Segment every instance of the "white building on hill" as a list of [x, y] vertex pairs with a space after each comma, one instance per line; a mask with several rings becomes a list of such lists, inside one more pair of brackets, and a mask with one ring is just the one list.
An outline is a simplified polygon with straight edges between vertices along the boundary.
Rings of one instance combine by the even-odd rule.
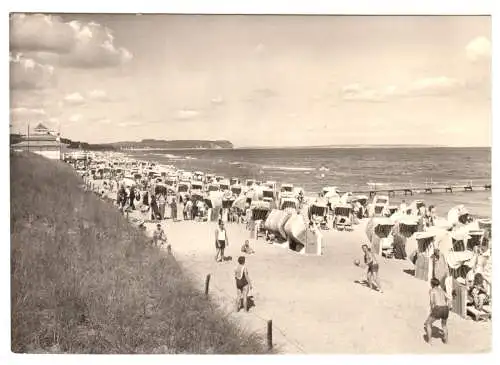
[[21, 142], [13, 145], [10, 147], [15, 151], [29, 151], [43, 156], [50, 159], [61, 159], [61, 145], [60, 140], [56, 133], [50, 130], [41, 123], [39, 123], [29, 135], [24, 137]]

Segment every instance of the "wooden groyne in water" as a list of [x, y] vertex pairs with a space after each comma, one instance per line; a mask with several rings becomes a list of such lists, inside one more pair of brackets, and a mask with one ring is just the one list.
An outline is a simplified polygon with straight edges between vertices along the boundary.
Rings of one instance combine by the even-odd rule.
[[380, 189], [375, 188], [367, 190], [360, 190], [352, 191], [352, 194], [357, 195], [369, 195], [370, 198], [376, 195], [381, 194], [394, 197], [397, 194], [406, 195], [404, 196], [420, 193], [430, 194], [437, 193], [451, 193], [460, 191], [465, 192], [483, 191], [487, 191], [491, 190], [491, 184], [477, 185], [468, 184], [466, 185], [443, 185], [437, 186], [415, 187], [411, 187]]

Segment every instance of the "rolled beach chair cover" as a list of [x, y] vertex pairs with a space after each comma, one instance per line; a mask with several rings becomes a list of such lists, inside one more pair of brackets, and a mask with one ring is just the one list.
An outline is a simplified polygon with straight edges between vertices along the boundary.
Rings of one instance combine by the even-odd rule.
[[306, 229], [306, 224], [304, 220], [302, 215], [295, 214], [291, 214], [289, 218], [286, 222], [284, 226], [284, 231], [288, 240], [290, 241], [291, 245], [290, 247], [292, 250], [299, 251], [306, 245], [305, 237], [304, 233]]
[[283, 240], [287, 238], [286, 233], [284, 229], [285, 224], [292, 214], [292, 213], [288, 211], [276, 210], [272, 210], [269, 214], [264, 224], [264, 228], [275, 234], [280, 236]]

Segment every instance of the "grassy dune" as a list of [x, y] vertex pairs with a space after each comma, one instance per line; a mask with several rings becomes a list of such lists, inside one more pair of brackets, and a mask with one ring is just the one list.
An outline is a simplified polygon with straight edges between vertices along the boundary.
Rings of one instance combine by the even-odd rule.
[[91, 353], [264, 353], [265, 349], [260, 338], [236, 327], [195, 288], [174, 259], [154, 248], [148, 247], [143, 233], [130, 226], [113, 207], [81, 189], [82, 182], [68, 165], [29, 154], [11, 155], [11, 256], [12, 352]]

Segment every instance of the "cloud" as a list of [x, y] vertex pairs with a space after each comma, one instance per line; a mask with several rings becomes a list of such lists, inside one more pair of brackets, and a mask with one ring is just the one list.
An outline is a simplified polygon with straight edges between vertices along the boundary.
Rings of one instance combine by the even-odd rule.
[[258, 54], [262, 54], [265, 50], [265, 45], [262, 43], [258, 43], [260, 44], [257, 44], [254, 50], [255, 53]]
[[89, 92], [88, 93], [88, 97], [93, 100], [100, 101], [109, 101], [110, 99], [107, 94], [106, 91], [102, 90], [98, 90], [96, 89]]
[[430, 77], [418, 79], [407, 85], [400, 87], [394, 85], [390, 85], [380, 88], [371, 88], [358, 83], [348, 85], [342, 88], [341, 93], [341, 98], [346, 101], [382, 102], [397, 98], [409, 97], [432, 96], [444, 96], [465, 90], [467, 86], [467, 84], [456, 79], [443, 76], [437, 77]]
[[218, 96], [216, 97], [211, 99], [211, 103], [215, 105], [220, 105], [224, 103], [224, 99], [222, 97]]
[[35, 89], [44, 89], [52, 87], [55, 83], [54, 70], [53, 66], [41, 64], [30, 58], [26, 58], [23, 54], [19, 53], [14, 55], [10, 53], [10, 85], [11, 89], [22, 89], [26, 90]]
[[465, 83], [462, 82], [456, 79], [443, 76], [438, 77], [425, 78], [414, 81], [409, 87], [406, 93], [410, 96], [414, 96], [435, 95], [433, 96], [442, 95], [448, 95], [457, 91], [465, 89]]
[[22, 118], [27, 118], [27, 119], [35, 117], [45, 117], [46, 113], [44, 109], [34, 109], [22, 107], [17, 107], [19, 108], [13, 108], [10, 110], [11, 118], [17, 119]]
[[358, 83], [354, 83], [346, 86], [342, 88], [341, 93], [342, 100], [351, 101], [380, 102], [386, 101], [388, 97], [396, 95], [396, 89], [393, 85], [382, 89], [378, 89], [370, 88]]
[[175, 119], [180, 120], [191, 120], [196, 118], [199, 117], [200, 113], [200, 112], [195, 110], [189, 109], [184, 109], [177, 111], [175, 118]]
[[15, 108], [10, 108], [10, 125], [13, 130], [22, 131], [26, 131], [27, 126], [31, 124], [32, 126], [39, 122], [49, 125], [46, 123], [54, 118], [48, 118], [47, 112], [43, 109], [37, 108], [32, 108], [19, 107]]
[[34, 51], [51, 52], [63, 54], [71, 52], [74, 42], [74, 35], [69, 24], [62, 22], [60, 18], [56, 16], [37, 14], [30, 15], [20, 14], [13, 14], [10, 20], [11, 28], [10, 37], [11, 49], [26, 51]]
[[122, 122], [118, 123], [118, 126], [121, 127], [133, 127], [142, 126], [143, 124], [142, 122], [138, 121], [130, 121], [126, 122]]
[[79, 122], [83, 117], [81, 114], [73, 114], [75, 115], [70, 116], [68, 120], [73, 123]]
[[111, 123], [111, 120], [107, 118], [99, 118], [101, 119], [97, 119], [96, 122], [100, 124], [107, 124]]
[[480, 36], [475, 38], [469, 42], [465, 48], [466, 54], [468, 59], [472, 62], [476, 62], [482, 60], [491, 60], [491, 44], [490, 40], [485, 37]]
[[86, 103], [86, 101], [85, 99], [80, 93], [76, 92], [75, 93], [69, 94], [64, 97], [64, 102], [68, 104], [75, 105], [82, 105]]
[[255, 89], [253, 92], [254, 95], [263, 98], [271, 98], [277, 96], [277, 93], [273, 90], [269, 88], [262, 88], [258, 89]]
[[114, 37], [110, 29], [95, 22], [86, 23], [78, 21], [64, 22], [61, 17], [41, 14], [14, 14], [11, 18], [10, 23], [11, 27], [10, 42], [11, 49], [26, 52], [36, 52], [40, 61], [53, 62], [57, 59], [58, 64], [69, 67], [84, 68], [98, 68], [115, 67], [128, 62], [134, 57], [126, 48], [115, 46]]
[[269, 88], [258, 88], [253, 90], [247, 97], [243, 99], [243, 101], [250, 102], [257, 102], [267, 100], [275, 97], [279, 94], [273, 90]]

